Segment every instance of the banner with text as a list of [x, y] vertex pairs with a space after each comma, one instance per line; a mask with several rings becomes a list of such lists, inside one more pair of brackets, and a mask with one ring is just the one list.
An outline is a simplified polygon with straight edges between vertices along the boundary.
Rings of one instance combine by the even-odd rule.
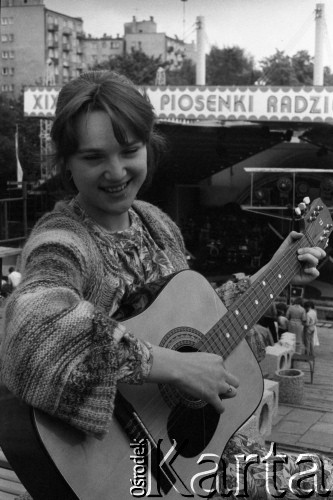
[[[149, 98], [159, 119], [172, 120], [192, 120], [253, 121], [312, 122], [333, 123], [333, 87], [212, 87], [143, 87], [142, 89]], [[25, 116], [50, 118], [54, 116], [57, 98], [60, 88], [54, 87], [27, 87], [24, 92], [24, 110]]]

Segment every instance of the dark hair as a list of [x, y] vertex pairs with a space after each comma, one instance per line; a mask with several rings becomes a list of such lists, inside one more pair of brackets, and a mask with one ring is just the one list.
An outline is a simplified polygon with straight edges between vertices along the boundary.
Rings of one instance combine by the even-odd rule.
[[304, 302], [302, 297], [296, 297], [293, 302], [293, 304], [299, 305], [303, 306]]
[[313, 301], [309, 300], [310, 301], [306, 301], [304, 304], [304, 307], [307, 309], [312, 308], [310, 309], [315, 309], [315, 306]]
[[154, 169], [164, 145], [164, 139], [154, 130], [155, 116], [153, 108], [146, 95], [139, 90], [129, 79], [112, 71], [90, 71], [67, 83], [61, 90], [58, 97], [54, 121], [51, 132], [51, 136], [55, 152], [52, 160], [59, 170], [65, 188], [73, 192], [77, 191], [73, 181], [68, 176], [67, 164], [69, 157], [75, 153], [78, 147], [77, 118], [83, 114], [98, 110], [104, 111], [109, 115], [116, 139], [121, 145], [127, 142], [126, 128], [130, 128], [138, 139], [143, 141], [147, 148], [147, 177], [140, 191], [145, 189], [150, 185]]
[[285, 314], [287, 310], [288, 307], [286, 303], [280, 302], [276, 304], [277, 312], [281, 314]]

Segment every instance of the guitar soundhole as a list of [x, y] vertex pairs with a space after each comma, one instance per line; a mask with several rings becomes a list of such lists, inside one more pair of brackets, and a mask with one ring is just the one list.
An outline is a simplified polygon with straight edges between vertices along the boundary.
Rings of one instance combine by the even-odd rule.
[[202, 409], [190, 409], [180, 404], [171, 410], [167, 425], [168, 435], [171, 442], [176, 441], [180, 449], [180, 455], [186, 458], [190, 458], [194, 457], [203, 451], [207, 446], [213, 437], [218, 425], [220, 416], [212, 406], [207, 404]]

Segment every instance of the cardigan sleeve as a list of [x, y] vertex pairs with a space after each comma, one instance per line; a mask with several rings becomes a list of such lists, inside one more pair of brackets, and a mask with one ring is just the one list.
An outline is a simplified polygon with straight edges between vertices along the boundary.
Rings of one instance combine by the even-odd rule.
[[13, 393], [29, 404], [58, 417], [87, 433], [102, 435], [106, 432], [113, 412], [117, 383], [120, 379], [129, 383], [142, 383], [149, 373], [152, 361], [150, 345], [126, 333], [124, 327], [92, 303], [84, 299], [85, 293], [90, 285], [88, 265], [90, 261], [84, 251], [78, 251], [82, 244], [73, 232], [56, 230], [52, 231], [38, 231], [29, 239], [23, 254], [24, 267], [22, 282], [8, 300], [5, 313], [5, 333], [1, 348], [0, 372], [2, 380]]
[[236, 300], [250, 287], [251, 283], [249, 278], [243, 278], [235, 282], [230, 280], [225, 283], [216, 289], [216, 291], [220, 298], [223, 302], [227, 308]]

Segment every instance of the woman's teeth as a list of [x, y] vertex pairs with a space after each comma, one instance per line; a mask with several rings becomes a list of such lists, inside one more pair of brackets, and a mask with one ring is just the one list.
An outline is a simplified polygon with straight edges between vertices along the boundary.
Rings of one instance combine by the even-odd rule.
[[102, 189], [107, 192], [110, 193], [117, 193], [122, 191], [127, 187], [128, 183], [128, 182], [125, 183], [119, 186], [115, 187], [103, 187]]

